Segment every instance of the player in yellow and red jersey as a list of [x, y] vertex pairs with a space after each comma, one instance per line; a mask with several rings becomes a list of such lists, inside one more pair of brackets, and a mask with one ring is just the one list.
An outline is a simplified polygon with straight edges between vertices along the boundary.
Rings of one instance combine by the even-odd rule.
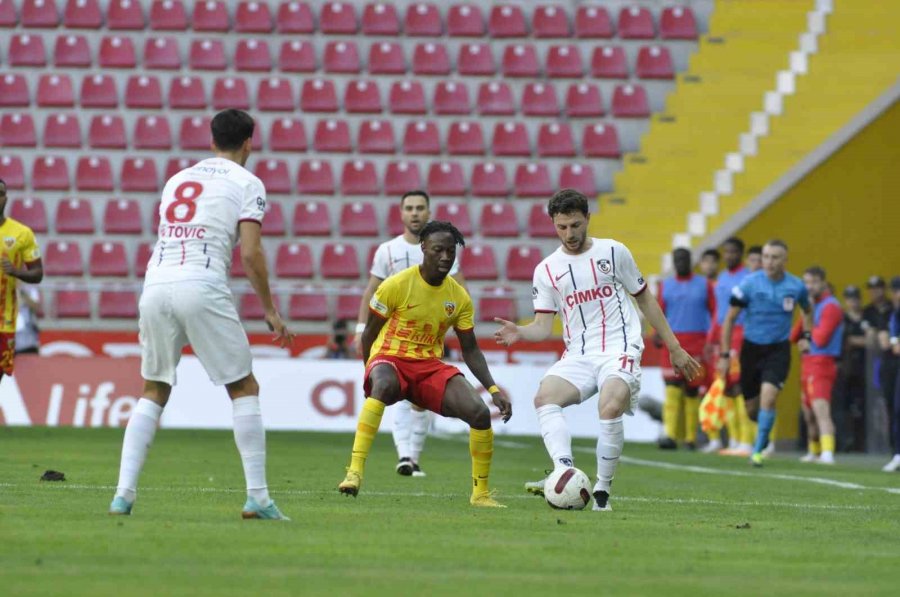
[[457, 246], [464, 246], [464, 239], [458, 230], [449, 222], [431, 221], [419, 233], [423, 255], [423, 264], [405, 269], [382, 282], [369, 303], [370, 311], [362, 337], [362, 352], [366, 366], [364, 386], [367, 397], [360, 414], [349, 469], [339, 488], [342, 494], [356, 496], [360, 488], [366, 460], [386, 406], [404, 399], [443, 416], [459, 418], [470, 425], [470, 447], [473, 487], [470, 504], [483, 507], [503, 507], [492, 498], [488, 488], [488, 479], [493, 452], [493, 435], [489, 408], [458, 369], [441, 361], [445, 334], [452, 327], [459, 338], [463, 359], [476, 378], [487, 388], [506, 422], [512, 415], [511, 403], [495, 385], [474, 333], [474, 311], [471, 298], [463, 287], [448, 275], [455, 260]]
[[40, 251], [33, 232], [30, 228], [15, 220], [4, 215], [7, 200], [6, 183], [0, 178], [0, 270], [0, 313], [3, 317], [0, 321], [0, 377], [13, 374], [16, 322], [18, 311], [17, 280], [32, 284], [38, 284], [43, 279], [43, 270]]

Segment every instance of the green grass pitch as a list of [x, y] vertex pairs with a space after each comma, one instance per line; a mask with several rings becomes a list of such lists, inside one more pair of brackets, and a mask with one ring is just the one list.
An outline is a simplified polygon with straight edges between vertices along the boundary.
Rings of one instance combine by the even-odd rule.
[[[897, 595], [900, 577], [900, 475], [882, 474], [873, 458], [848, 459], [833, 468], [798, 464], [794, 456], [777, 457], [761, 470], [751, 469], [744, 460], [687, 453], [661, 453], [649, 445], [628, 445], [613, 488], [613, 513], [559, 512], [521, 491], [522, 482], [540, 477], [548, 461], [539, 438], [498, 438], [491, 480], [508, 510], [475, 510], [468, 505], [470, 462], [465, 438], [429, 439], [422, 462], [427, 478], [403, 478], [394, 473], [395, 454], [389, 434], [377, 437], [360, 497], [352, 500], [337, 493], [353, 439], [347, 434], [268, 433], [270, 490], [291, 523], [240, 520], [244, 479], [230, 432], [159, 431], [147, 462], [132, 517], [110, 517], [106, 512], [117, 476], [122, 430], [97, 430], [0, 428], [0, 594], [14, 596], [41, 595], [192, 595], [610, 595]], [[577, 440], [577, 464], [591, 476], [596, 471], [592, 443]], [[37, 481], [46, 468], [64, 471], [68, 481], [57, 483]]]

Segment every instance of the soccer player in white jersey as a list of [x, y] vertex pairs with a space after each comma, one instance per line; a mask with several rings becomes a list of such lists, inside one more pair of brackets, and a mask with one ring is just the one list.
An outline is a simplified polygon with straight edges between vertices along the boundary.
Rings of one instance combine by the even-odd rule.
[[[534, 400], [544, 442], [555, 468], [574, 466], [571, 437], [562, 412], [564, 407], [580, 403], [599, 392], [599, 436], [597, 446], [597, 482], [593, 488], [594, 510], [609, 510], [610, 486], [624, 445], [623, 414], [631, 414], [638, 400], [641, 374], [640, 362], [643, 349], [641, 322], [630, 297], [634, 297], [641, 311], [668, 347], [673, 365], [689, 381], [699, 374], [700, 366], [680, 345], [652, 293], [646, 292], [647, 286], [628, 248], [615, 240], [588, 237], [588, 199], [578, 191], [566, 189], [557, 192], [549, 202], [548, 211], [562, 245], [536, 267], [533, 280], [534, 322], [524, 326], [500, 319], [495, 320], [502, 326], [494, 333], [497, 343], [509, 346], [520, 340], [541, 342], [551, 334], [554, 315], [559, 314], [563, 322], [566, 349], [561, 359], [549, 369], [543, 378]], [[531, 493], [543, 494], [542, 482], [525, 484]]]
[[[430, 198], [424, 190], [412, 190], [404, 194], [400, 200], [401, 220], [404, 226], [403, 234], [380, 244], [373, 258], [369, 280], [360, 304], [356, 334], [353, 342], [357, 354], [362, 354], [361, 339], [369, 313], [368, 305], [378, 286], [387, 278], [414, 265], [422, 265], [423, 257], [419, 234], [424, 225], [430, 221]], [[399, 475], [420, 477], [425, 475], [419, 465], [419, 460], [433, 417], [431, 412], [414, 405], [409, 400], [402, 400], [393, 406], [393, 437], [398, 456], [396, 470]], [[458, 282], [465, 287], [465, 281], [459, 269], [458, 255], [449, 273]]]
[[248, 496], [242, 511], [242, 518], [287, 520], [269, 496], [265, 471], [266, 445], [259, 401], [259, 386], [252, 373], [248, 339], [237, 314], [227, 280], [234, 245], [240, 240], [240, 257], [250, 283], [264, 306], [266, 323], [284, 347], [292, 341], [292, 336], [275, 308], [269, 288], [267, 267], [259, 235], [267, 198], [262, 181], [243, 167], [250, 153], [254, 122], [247, 113], [230, 109], [216, 114], [211, 123], [213, 157], [175, 174], [166, 184], [161, 197], [159, 237], [149, 262], [139, 306], [142, 355], [143, 396], [136, 405], [125, 430], [117, 491], [109, 509], [110, 514], [129, 515], [134, 503], [138, 478], [162, 413], [176, 380], [176, 369], [184, 346], [190, 344], [214, 385], [224, 385], [232, 402], [235, 441], [243, 464]]

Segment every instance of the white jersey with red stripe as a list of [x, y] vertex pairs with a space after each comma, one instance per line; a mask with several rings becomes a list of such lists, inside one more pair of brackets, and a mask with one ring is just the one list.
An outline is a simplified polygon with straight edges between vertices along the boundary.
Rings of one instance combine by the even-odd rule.
[[640, 353], [644, 347], [640, 320], [635, 306], [628, 296], [636, 296], [645, 291], [647, 286], [628, 248], [620, 242], [610, 239], [589, 238], [590, 248], [579, 255], [570, 255], [560, 247], [537, 266], [533, 280], [533, 299], [535, 312], [559, 313], [563, 323], [566, 351], [563, 357], [620, 355]]
[[190, 280], [203, 280], [219, 284], [226, 285], [234, 247], [238, 240], [238, 226], [241, 221], [255, 221], [261, 224], [266, 205], [266, 195], [264, 186], [260, 179], [239, 164], [223, 158], [214, 157], [202, 161], [177, 173], [166, 183], [161, 197], [158, 239], [147, 267], [145, 285]]
[[[377, 249], [373, 258], [370, 274], [383, 280], [414, 265], [421, 265], [424, 258], [420, 243], [410, 244], [402, 234], [390, 240], [381, 243]], [[452, 277], [458, 273], [460, 254], [462, 247], [457, 247], [457, 255], [449, 273]]]

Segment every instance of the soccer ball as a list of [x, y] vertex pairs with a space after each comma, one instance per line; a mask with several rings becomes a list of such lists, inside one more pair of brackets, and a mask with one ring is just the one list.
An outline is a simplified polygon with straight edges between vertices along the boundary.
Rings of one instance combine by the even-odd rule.
[[582, 470], [573, 467], [569, 468], [558, 468], [551, 473], [545, 481], [544, 490], [544, 495], [547, 502], [552, 508], [568, 510], [580, 510], [586, 508], [592, 497], [591, 491], [592, 487], [589, 477]]

